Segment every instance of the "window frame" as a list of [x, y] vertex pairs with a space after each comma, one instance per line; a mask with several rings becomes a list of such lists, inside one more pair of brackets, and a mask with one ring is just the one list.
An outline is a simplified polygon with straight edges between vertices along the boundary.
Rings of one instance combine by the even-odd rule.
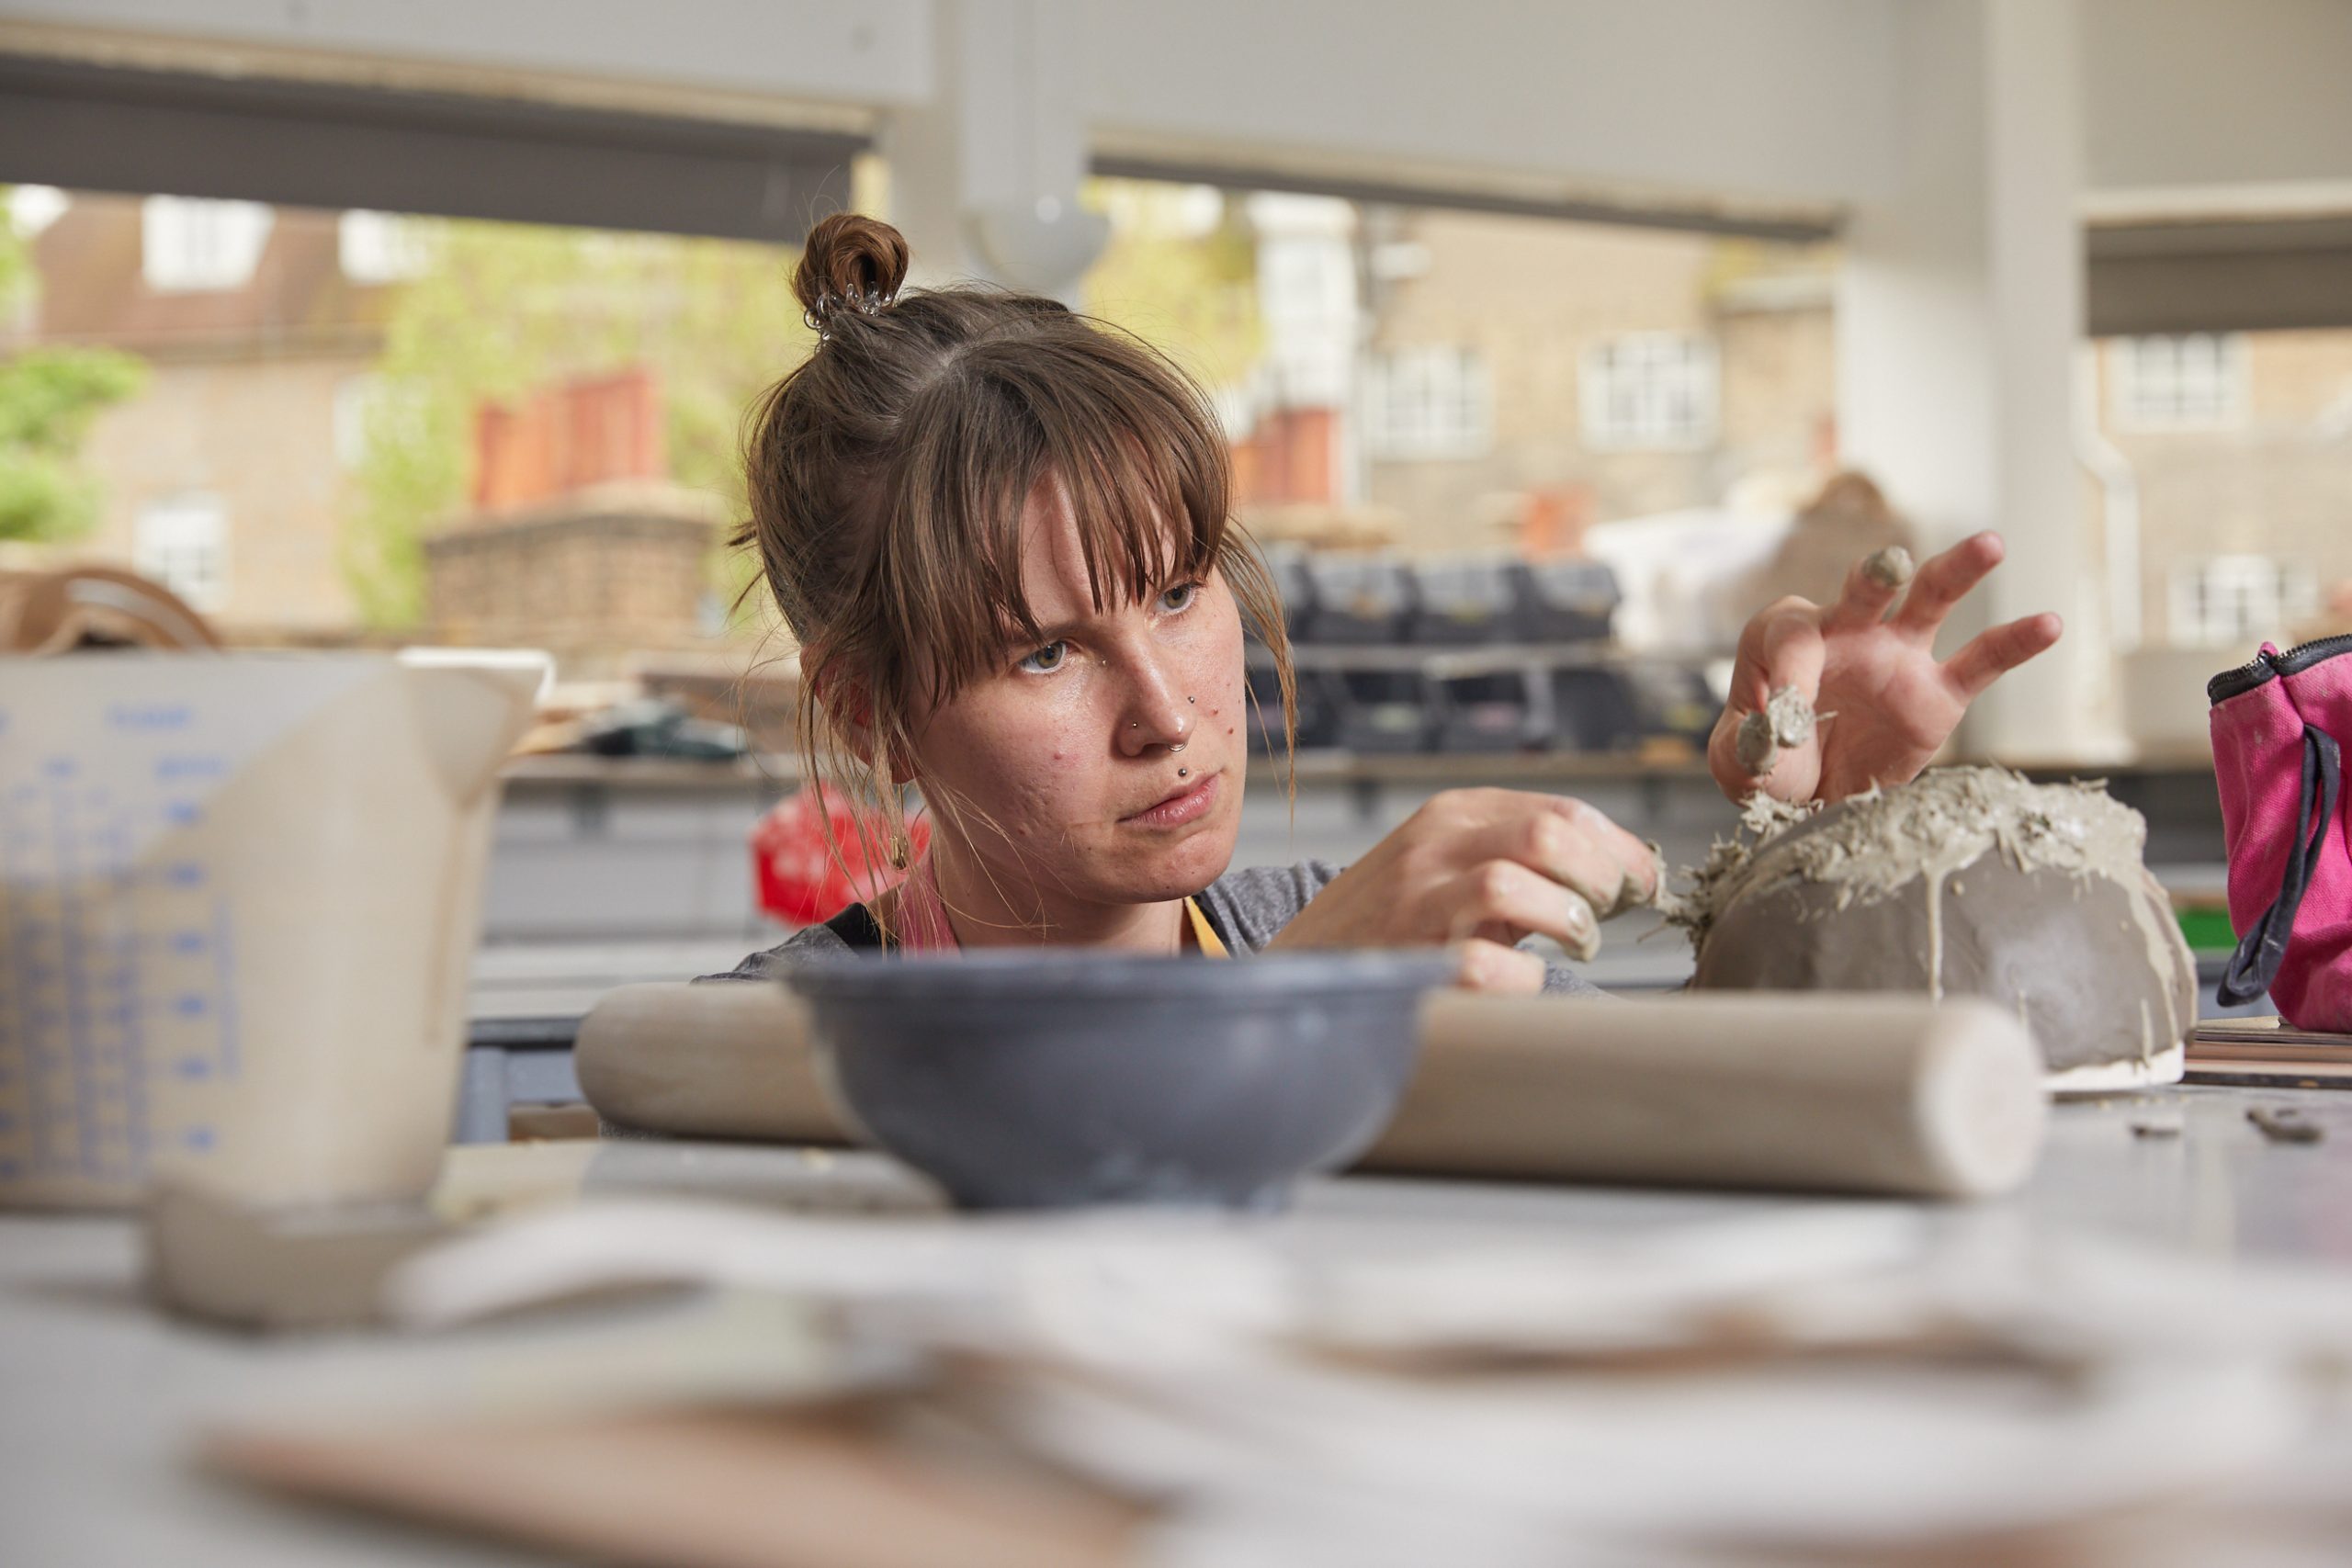
[[423, 221], [411, 216], [366, 209], [351, 209], [337, 215], [337, 265], [345, 280], [363, 287], [385, 287], [413, 280], [429, 269], [431, 258]]
[[[2302, 563], [2251, 552], [2194, 558], [2172, 564], [2167, 590], [2166, 640], [2175, 647], [2222, 648], [2265, 640], [2286, 643], [2296, 622], [2316, 615], [2321, 604], [2317, 574]], [[2232, 609], [2226, 620], [2216, 609], [2222, 593], [2230, 595]]]
[[254, 280], [276, 227], [276, 209], [265, 203], [157, 194], [145, 197], [141, 209], [141, 276], [149, 290], [162, 294], [226, 292], [246, 288]]
[[[2243, 425], [2249, 411], [2251, 373], [2249, 344], [2244, 333], [2187, 333], [2131, 335], [2108, 340], [2108, 417], [2113, 429], [2132, 434], [2225, 430]], [[2184, 376], [2183, 350], [2191, 344], [2213, 345], [2211, 384], [2220, 390], [2205, 406], [2191, 408], [2181, 396]], [[2170, 407], [2157, 407], [2149, 394], [2152, 385], [2167, 385]], [[2172, 360], [2160, 369], [2153, 363], [2159, 344]]]
[[[149, 500], [139, 507], [132, 520], [131, 558], [134, 570], [161, 583], [200, 613], [214, 614], [225, 607], [230, 595], [231, 531], [226, 502], [220, 496], [203, 491], [183, 491]], [[175, 530], [209, 533], [211, 536], [195, 541], [153, 536]], [[191, 558], [198, 563], [197, 570], [187, 570], [183, 563]]]
[[[1580, 437], [1588, 449], [1599, 452], [1680, 452], [1707, 450], [1719, 443], [1722, 430], [1722, 373], [1720, 346], [1712, 335], [1695, 332], [1642, 331], [1612, 334], [1588, 345], [1579, 355], [1577, 385]], [[1639, 411], [1632, 420], [1618, 418], [1615, 393], [1619, 378], [1636, 373], [1655, 377], [1668, 363], [1658, 349], [1675, 348], [1678, 372], [1691, 378], [1690, 401], [1699, 412], [1697, 417], [1677, 427], [1653, 416], [1671, 389], [1653, 385], [1635, 388]], [[1619, 363], [1629, 349], [1642, 356], [1634, 364]]]
[[[1372, 459], [1389, 462], [1467, 460], [1488, 457], [1496, 447], [1495, 408], [1492, 371], [1483, 349], [1475, 344], [1406, 344], [1373, 351], [1367, 363], [1364, 399], [1366, 447]], [[1413, 392], [1411, 401], [1401, 400], [1399, 391]]]

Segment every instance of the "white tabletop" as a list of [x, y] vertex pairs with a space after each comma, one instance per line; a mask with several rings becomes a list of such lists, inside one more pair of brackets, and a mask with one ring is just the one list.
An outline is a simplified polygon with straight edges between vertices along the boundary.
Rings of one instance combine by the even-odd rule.
[[[402, 1357], [435, 1354], [434, 1343], [358, 1334], [260, 1338], [168, 1320], [142, 1298], [137, 1226], [126, 1218], [17, 1216], [0, 1220], [0, 1562], [63, 1568], [85, 1564], [238, 1568], [535, 1562], [547, 1559], [257, 1496], [197, 1473], [188, 1454], [208, 1416], [239, 1408], [258, 1387], [327, 1371], [398, 1370]], [[1957, 1246], [2000, 1226], [2054, 1235], [2123, 1237], [2209, 1258], [2301, 1260], [2352, 1270], [2352, 1095], [2191, 1089], [2061, 1106], [2044, 1162], [2029, 1190], [2007, 1201], [1938, 1213]], [[1293, 1213], [1272, 1223], [1308, 1245], [1351, 1246], [1487, 1232], [1582, 1240], [1646, 1227], [1805, 1208], [1813, 1200], [1352, 1178], [1311, 1184]], [[611, 1144], [548, 1151], [545, 1159], [575, 1163], [590, 1193], [684, 1192], [748, 1196], [801, 1210], [929, 1207], [927, 1191], [880, 1158], [730, 1145]], [[2339, 1422], [2334, 1437], [2299, 1456], [2295, 1476], [2273, 1477], [2264, 1495], [2343, 1496], [2352, 1437]], [[2290, 1100], [2328, 1132], [2316, 1145], [2272, 1144], [2245, 1121], [2250, 1104]], [[2346, 1542], [2293, 1532], [2260, 1560], [2281, 1563], [2352, 1560]], [[2176, 1135], [2134, 1134], [2134, 1123], [2179, 1126]]]

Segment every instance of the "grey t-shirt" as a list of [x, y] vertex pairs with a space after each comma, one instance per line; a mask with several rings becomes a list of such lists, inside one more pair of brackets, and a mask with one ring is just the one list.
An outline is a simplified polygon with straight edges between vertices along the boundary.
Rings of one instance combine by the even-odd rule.
[[[1343, 868], [1310, 859], [1286, 867], [1262, 867], [1227, 873], [1197, 896], [1202, 910], [1229, 949], [1238, 953], [1261, 952]], [[812, 958], [851, 952], [849, 944], [828, 926], [817, 925], [801, 930], [776, 947], [752, 954], [728, 975], [710, 978], [764, 978], [775, 976], [781, 966]], [[1544, 991], [1558, 994], [1597, 994], [1598, 988], [1564, 964], [1546, 964]]]

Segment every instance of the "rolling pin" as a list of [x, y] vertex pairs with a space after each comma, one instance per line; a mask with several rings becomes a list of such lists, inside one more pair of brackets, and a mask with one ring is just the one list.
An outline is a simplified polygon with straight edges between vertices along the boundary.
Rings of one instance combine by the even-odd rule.
[[646, 982], [616, 988], [599, 1000], [582, 1021], [574, 1042], [574, 1064], [583, 1095], [602, 1118], [618, 1130], [674, 1135], [842, 1145], [854, 1141], [836, 1113], [820, 1079], [806, 1007], [779, 982]]
[[[1392, 1123], [1360, 1168], [1419, 1174], [1970, 1198], [2011, 1190], [2031, 1171], [2047, 1115], [2040, 1056], [2018, 1019], [1984, 1001], [1889, 995], [1724, 995], [1626, 1001], [1439, 992], [1424, 1003], [1421, 1058]], [[668, 1134], [841, 1144], [851, 1141], [822, 1088], [803, 1006], [778, 984], [640, 984], [613, 992], [582, 1021], [575, 1054], [582, 1090], [608, 1122]]]
[[2047, 1117], [2041, 1056], [2019, 1020], [1987, 1001], [1889, 994], [1718, 994], [1620, 1002], [1442, 992], [1424, 1003], [1421, 1063], [1388, 1129], [1361, 1163], [1362, 1168], [1433, 1174], [1696, 1186], [1834, 1190], [1939, 1198], [1984, 1197], [2014, 1190], [2032, 1170]]

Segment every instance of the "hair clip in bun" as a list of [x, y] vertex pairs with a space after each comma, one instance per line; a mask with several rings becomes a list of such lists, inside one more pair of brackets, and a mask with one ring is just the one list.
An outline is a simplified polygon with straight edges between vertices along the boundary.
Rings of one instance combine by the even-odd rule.
[[907, 274], [909, 256], [904, 238], [891, 226], [858, 213], [836, 213], [819, 222], [809, 232], [794, 279], [794, 290], [804, 306], [804, 322], [824, 340], [829, 323], [846, 310], [870, 318], [892, 305]]
[[826, 335], [826, 324], [840, 310], [846, 308], [866, 316], [875, 315], [895, 302], [895, 295], [863, 288], [854, 288], [842, 293], [828, 292], [820, 295], [814, 303], [804, 310], [804, 324], [818, 332], [821, 341]]

